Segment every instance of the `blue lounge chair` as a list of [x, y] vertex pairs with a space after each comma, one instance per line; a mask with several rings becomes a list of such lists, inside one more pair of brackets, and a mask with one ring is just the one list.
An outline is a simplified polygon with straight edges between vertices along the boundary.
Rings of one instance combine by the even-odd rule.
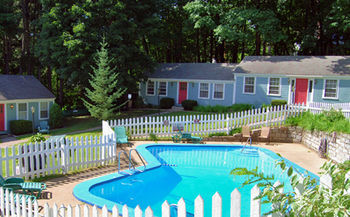
[[50, 128], [47, 121], [41, 121], [38, 127], [38, 132], [41, 133], [49, 133], [49, 130]]
[[115, 130], [116, 139], [116, 143], [119, 144], [129, 144], [127, 145], [131, 146], [131, 144], [128, 140], [128, 136], [126, 135], [126, 131], [125, 127], [121, 126], [116, 126], [114, 130]]
[[45, 183], [37, 182], [23, 182], [25, 181], [21, 178], [12, 177], [4, 179], [1, 175], [0, 177], [0, 186], [6, 188], [8, 188], [14, 190], [21, 190], [26, 193], [31, 193], [29, 194], [33, 195], [36, 193], [37, 193], [37, 197], [40, 197], [42, 190], [44, 190], [46, 189], [46, 185]]

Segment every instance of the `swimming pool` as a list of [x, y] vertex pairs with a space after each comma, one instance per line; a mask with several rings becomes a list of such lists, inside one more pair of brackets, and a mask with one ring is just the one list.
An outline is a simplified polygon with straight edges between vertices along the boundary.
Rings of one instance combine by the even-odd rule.
[[[232, 169], [240, 167], [251, 169], [259, 168], [257, 169], [267, 175], [275, 175], [275, 180], [285, 184], [285, 192], [291, 189], [287, 175], [278, 168], [275, 167], [275, 161], [281, 157], [266, 149], [254, 147], [248, 147], [242, 151], [242, 146], [235, 145], [229, 146], [218, 145], [158, 144], [137, 146], [137, 149], [148, 163], [146, 171], [132, 175], [124, 175], [115, 173], [78, 184], [74, 189], [74, 195], [80, 200], [101, 207], [105, 204], [110, 211], [116, 203], [121, 211], [123, 204], [128, 204], [130, 214], [133, 214], [133, 210], [138, 204], [144, 211], [148, 205], [152, 207], [155, 216], [160, 216], [162, 203], [167, 200], [169, 204], [176, 204], [180, 198], [184, 198], [186, 205], [186, 209], [190, 217], [193, 212], [195, 198], [200, 194], [204, 201], [204, 212], [206, 216], [211, 216], [211, 208], [212, 196], [218, 191], [222, 198], [223, 208], [223, 216], [229, 216], [230, 206], [230, 194], [235, 188], [239, 188], [242, 200], [242, 216], [249, 216], [250, 208], [250, 191], [254, 184], [240, 188], [242, 183], [246, 180], [246, 176], [235, 176], [229, 175]], [[306, 170], [287, 160], [288, 163], [302, 172], [307, 172]], [[267, 212], [270, 208], [269, 203], [262, 205], [262, 213]], [[311, 176], [318, 178], [315, 174], [310, 173]]]

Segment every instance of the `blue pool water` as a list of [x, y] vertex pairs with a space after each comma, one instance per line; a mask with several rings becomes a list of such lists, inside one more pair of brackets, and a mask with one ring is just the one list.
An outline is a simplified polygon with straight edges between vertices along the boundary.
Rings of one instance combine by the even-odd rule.
[[[135, 208], [138, 204], [144, 211], [149, 205], [153, 209], [155, 216], [161, 216], [161, 205], [166, 199], [169, 204], [176, 204], [182, 196], [186, 203], [186, 207], [189, 217], [193, 213], [194, 207], [194, 200], [200, 194], [205, 202], [204, 209], [205, 216], [211, 216], [211, 208], [212, 196], [218, 191], [222, 197], [223, 207], [223, 216], [229, 216], [230, 208], [230, 194], [236, 188], [240, 190], [242, 201], [242, 216], [249, 216], [250, 208], [250, 194], [253, 184], [242, 188], [242, 183], [246, 180], [247, 176], [234, 176], [230, 175], [230, 171], [235, 168], [242, 167], [250, 169], [259, 168], [257, 169], [267, 175], [275, 175], [275, 181], [278, 180], [286, 185], [284, 191], [290, 191], [291, 189], [286, 173], [282, 173], [279, 167], [275, 167], [276, 160], [280, 158], [272, 152], [265, 149], [249, 147], [242, 151], [242, 146], [220, 146], [202, 145], [198, 146], [178, 145], [148, 145], [139, 150], [148, 163], [157, 161], [157, 164], [150, 164], [151, 169], [130, 176], [112, 177], [103, 181], [98, 181], [90, 186], [88, 192], [91, 196], [91, 200], [83, 199], [83, 201], [101, 206], [107, 201], [111, 208], [112, 204], [122, 205], [126, 204], [131, 208]], [[269, 211], [271, 205], [267, 204], [262, 204], [262, 213]], [[81, 200], [78, 185], [74, 190], [74, 194]], [[307, 172], [296, 165], [292, 165], [303, 172]]]

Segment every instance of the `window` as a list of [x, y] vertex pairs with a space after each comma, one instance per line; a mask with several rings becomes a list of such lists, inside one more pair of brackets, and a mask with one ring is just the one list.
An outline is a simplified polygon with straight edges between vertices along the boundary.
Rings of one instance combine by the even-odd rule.
[[214, 84], [214, 91], [213, 98], [216, 99], [223, 99], [224, 97], [224, 84]]
[[325, 80], [324, 87], [324, 98], [335, 98], [335, 99], [337, 98], [338, 86], [338, 81], [336, 80]]
[[159, 82], [159, 96], [166, 96], [167, 94], [167, 82]]
[[199, 86], [199, 98], [209, 98], [209, 83], [200, 83]]
[[154, 95], [155, 93], [154, 81], [148, 81], [147, 84], [147, 89], [146, 92], [147, 90], [147, 95]]
[[18, 113], [17, 120], [27, 120], [28, 118], [27, 103], [19, 103], [18, 106]]
[[280, 95], [280, 87], [281, 81], [280, 83], [280, 78], [269, 78], [268, 94], [271, 95]]
[[244, 93], [253, 94], [255, 93], [255, 77], [244, 77], [244, 91], [243, 91]]
[[48, 102], [40, 102], [39, 105], [39, 110], [40, 108], [39, 113], [39, 119], [48, 119], [48, 113], [49, 115], [48, 107], [49, 109]]

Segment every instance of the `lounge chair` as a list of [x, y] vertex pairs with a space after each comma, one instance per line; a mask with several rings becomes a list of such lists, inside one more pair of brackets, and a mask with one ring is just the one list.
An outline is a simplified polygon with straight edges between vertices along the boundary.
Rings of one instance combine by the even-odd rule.
[[251, 140], [252, 140], [249, 126], [242, 126], [242, 133], [241, 142], [243, 142], [246, 137], [248, 139], [246, 140], [247, 142], [249, 138], [251, 142]]
[[263, 139], [267, 141], [267, 143], [270, 143], [270, 127], [262, 127], [260, 135], [258, 138], [259, 138], [259, 143], [261, 139]]
[[41, 182], [23, 182], [25, 181], [21, 178], [12, 177], [4, 179], [1, 175], [0, 178], [0, 186], [6, 188], [8, 188], [14, 190], [21, 190], [25, 193], [29, 193], [33, 196], [36, 192], [37, 193], [36, 197], [40, 197], [41, 195], [42, 190], [45, 190], [46, 188], [46, 184]]
[[50, 128], [47, 121], [41, 121], [38, 127], [38, 132], [41, 133], [49, 133], [49, 130]]
[[179, 127], [178, 132], [178, 133], [172, 136], [172, 138], [173, 142], [178, 143], [176, 142], [181, 142], [182, 140], [191, 141], [193, 143], [201, 143], [202, 139], [201, 137], [196, 136], [192, 136], [191, 133], [182, 133], [181, 129]]
[[126, 135], [126, 131], [125, 127], [121, 126], [116, 126], [118, 127], [115, 127], [116, 141], [117, 144], [129, 144], [127, 145], [131, 146], [131, 144], [132, 143], [128, 142], [128, 136]]

